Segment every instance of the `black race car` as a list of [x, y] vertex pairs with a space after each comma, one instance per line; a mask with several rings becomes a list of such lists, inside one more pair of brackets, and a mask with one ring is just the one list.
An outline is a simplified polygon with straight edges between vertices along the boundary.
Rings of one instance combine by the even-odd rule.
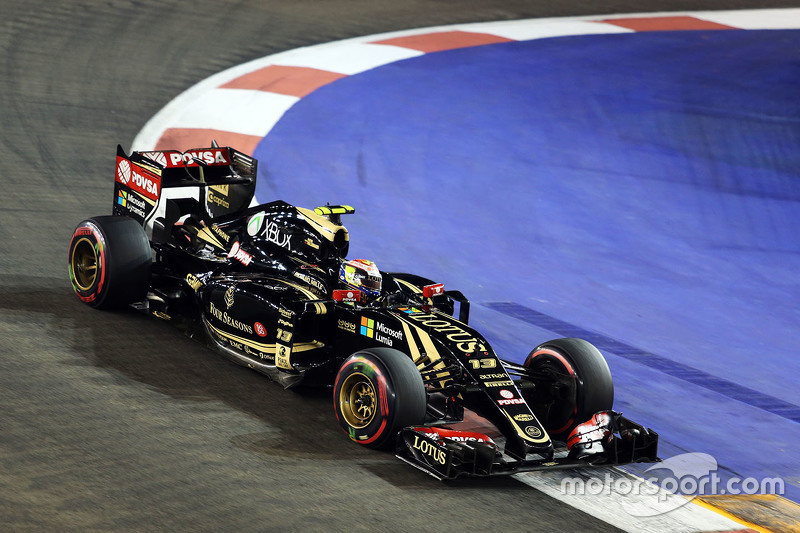
[[500, 359], [483, 336], [468, 325], [470, 304], [462, 293], [415, 274], [379, 271], [369, 260], [346, 261], [350, 239], [341, 217], [355, 212], [349, 205], [328, 205], [309, 210], [280, 201], [252, 206], [258, 162], [244, 153], [212, 143], [212, 147], [186, 151], [142, 151], [128, 155], [118, 146], [113, 215], [93, 217], [78, 224], [69, 246], [69, 276], [77, 296], [87, 305], [102, 309], [129, 305], [191, 331], [204, 330], [210, 342], [233, 360], [268, 375], [288, 388], [299, 384], [332, 386], [335, 413], [341, 427], [353, 442], [369, 447], [394, 449], [400, 458], [438, 478], [499, 475], [538, 469], [657, 460], [657, 434], [612, 411], [613, 385], [608, 366], [597, 348], [580, 339], [555, 339], [535, 347], [521, 366]]

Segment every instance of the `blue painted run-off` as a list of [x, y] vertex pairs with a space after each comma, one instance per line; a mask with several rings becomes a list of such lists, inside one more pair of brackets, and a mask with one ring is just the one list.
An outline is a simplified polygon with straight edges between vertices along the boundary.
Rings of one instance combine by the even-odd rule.
[[690, 366], [679, 363], [659, 355], [644, 351], [603, 335], [592, 332], [512, 302], [496, 302], [483, 304], [490, 308], [538, 327], [557, 333], [561, 336], [582, 338], [590, 342], [602, 352], [611, 353], [617, 356], [649, 367], [669, 375], [715, 392], [795, 422], [800, 423], [800, 407], [781, 400], [775, 397], [706, 373]]
[[[800, 425], [793, 418], [799, 406], [800, 286], [800, 31], [730, 31], [641, 33], [570, 37], [484, 46], [425, 55], [337, 81], [309, 95], [290, 110], [255, 151], [260, 163], [259, 199], [279, 199], [310, 207], [328, 202], [353, 204], [358, 211], [344, 220], [351, 232], [351, 257], [373, 258], [382, 269], [415, 271], [462, 290], [475, 302], [512, 302], [511, 306], [476, 306], [474, 322], [503, 357], [520, 362], [533, 345], [563, 333], [554, 324], [571, 325], [634, 350], [627, 353], [610, 343], [604, 350], [616, 380], [616, 407], [661, 433], [665, 452], [704, 451], [741, 476], [783, 476], [789, 497], [800, 498]], [[655, 354], [651, 364], [630, 354]], [[531, 309], [517, 317], [509, 309]]]

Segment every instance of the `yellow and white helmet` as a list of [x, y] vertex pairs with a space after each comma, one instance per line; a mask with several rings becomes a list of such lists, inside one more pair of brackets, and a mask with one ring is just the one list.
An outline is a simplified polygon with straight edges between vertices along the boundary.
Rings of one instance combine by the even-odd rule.
[[375, 298], [381, 294], [382, 282], [382, 277], [378, 268], [374, 262], [363, 259], [354, 259], [342, 263], [339, 274], [339, 279], [343, 285], [349, 288], [358, 290], [367, 295]]

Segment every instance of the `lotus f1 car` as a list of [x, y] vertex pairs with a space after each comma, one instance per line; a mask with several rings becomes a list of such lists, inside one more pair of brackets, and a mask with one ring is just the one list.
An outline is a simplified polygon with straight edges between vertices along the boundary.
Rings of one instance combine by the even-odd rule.
[[394, 449], [399, 458], [438, 478], [501, 475], [530, 470], [657, 460], [657, 434], [613, 412], [613, 384], [606, 361], [596, 348], [581, 339], [555, 339], [536, 346], [522, 365], [501, 360], [481, 333], [469, 326], [470, 303], [463, 294], [419, 275], [379, 271], [371, 261], [346, 261], [350, 238], [341, 218], [355, 212], [349, 205], [328, 205], [309, 210], [280, 201], [252, 206], [258, 162], [244, 153], [212, 143], [211, 147], [183, 152], [166, 150], [126, 153], [118, 146], [112, 215], [90, 218], [77, 225], [69, 246], [69, 276], [77, 296], [87, 305], [100, 309], [130, 305], [155, 317], [178, 324], [186, 331], [204, 331], [209, 343], [236, 362], [266, 374], [288, 388], [302, 383], [332, 387], [335, 416], [348, 438], [362, 446]]

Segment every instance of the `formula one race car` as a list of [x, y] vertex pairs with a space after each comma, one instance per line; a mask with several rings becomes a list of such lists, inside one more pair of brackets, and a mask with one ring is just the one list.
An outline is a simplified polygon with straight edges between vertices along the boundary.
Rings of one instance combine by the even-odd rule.
[[69, 246], [69, 277], [79, 298], [89, 306], [102, 309], [129, 305], [188, 330], [204, 330], [210, 343], [233, 360], [265, 374], [289, 388], [299, 384], [332, 386], [335, 415], [344, 432], [356, 443], [373, 448], [393, 448], [401, 459], [442, 480], [463, 476], [491, 476], [538, 469], [657, 460], [657, 434], [612, 411], [613, 385], [607, 364], [597, 348], [580, 339], [555, 339], [533, 348], [522, 366], [500, 359], [483, 336], [468, 325], [470, 304], [462, 293], [415, 274], [382, 272], [369, 260], [346, 260], [350, 237], [340, 218], [355, 211], [348, 205], [330, 205], [308, 209], [277, 201], [250, 207], [256, 185], [257, 161], [241, 152], [214, 143], [208, 148], [184, 151], [117, 152], [113, 215], [85, 219], [75, 230]]

